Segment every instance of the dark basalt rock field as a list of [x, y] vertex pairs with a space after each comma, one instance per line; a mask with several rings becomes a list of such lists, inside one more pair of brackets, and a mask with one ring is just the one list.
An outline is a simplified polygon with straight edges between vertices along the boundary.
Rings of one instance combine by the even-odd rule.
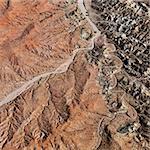
[[[128, 134], [133, 133], [135, 141], [140, 144], [144, 141], [144, 146], [138, 149], [149, 149], [148, 145], [150, 137], [150, 13], [150, 9], [148, 3], [142, 2], [132, 1], [106, 0], [92, 0], [92, 8], [95, 13], [91, 18], [101, 32], [103, 36], [100, 37], [101, 44], [95, 44], [95, 48], [91, 51], [89, 51], [88, 56], [89, 60], [99, 66], [99, 82], [102, 87], [102, 93], [104, 94], [107, 105], [110, 111], [114, 116], [126, 114], [130, 119], [121, 124], [121, 125], [116, 131], [122, 134]], [[110, 47], [115, 47], [113, 52]]]
[[148, 0], [0, 0], [0, 150], [150, 150], [150, 29], [150, 6]]

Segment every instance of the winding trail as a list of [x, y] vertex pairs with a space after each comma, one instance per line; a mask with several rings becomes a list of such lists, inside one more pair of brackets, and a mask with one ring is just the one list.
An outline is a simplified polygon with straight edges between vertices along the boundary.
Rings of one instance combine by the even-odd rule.
[[100, 32], [95, 25], [90, 19], [87, 15], [87, 10], [85, 9], [84, 2], [83, 0], [78, 0], [78, 6], [81, 11], [83, 15], [86, 19], [93, 29], [93, 30], [96, 34], [95, 35], [91, 40], [91, 47], [77, 49], [73, 51], [73, 55], [64, 63], [59, 66], [56, 70], [45, 73], [44, 73], [33, 78], [25, 83], [20, 87], [16, 89], [7, 95], [7, 96], [0, 100], [0, 108], [3, 105], [8, 103], [12, 101], [18, 96], [22, 93], [27, 90], [32, 86], [33, 86], [35, 82], [36, 82], [42, 78], [44, 78], [50, 75], [55, 74], [63, 73], [67, 71], [70, 65], [73, 61], [79, 51], [86, 51], [90, 50], [94, 48], [94, 42], [95, 38], [97, 38], [100, 34]]
[[84, 0], [78, 0], [78, 6], [80, 9], [85, 18], [92, 27], [95, 33], [96, 32], [98, 34], [100, 34], [100, 32], [96, 26], [90, 19], [87, 15], [87, 11], [84, 4]]

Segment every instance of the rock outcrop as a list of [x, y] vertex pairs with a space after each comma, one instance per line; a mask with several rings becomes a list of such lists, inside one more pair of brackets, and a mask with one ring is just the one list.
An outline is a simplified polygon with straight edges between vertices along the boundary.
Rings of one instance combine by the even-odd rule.
[[0, 3], [0, 68], [0, 89], [2, 89], [0, 92], [0, 98], [2, 98], [7, 94], [12, 91], [26, 81], [33, 78], [33, 77], [48, 71], [53, 71], [69, 57], [76, 48], [81, 47], [85, 47], [87, 44], [87, 40], [81, 38], [81, 30], [90, 30], [85, 19], [82, 17], [81, 13], [77, 7], [77, 3], [70, 3], [62, 0], [60, 1], [36, 0], [19, 1], [13, 0], [1, 0]]
[[[150, 97], [150, 82], [149, 77], [150, 73], [149, 32], [149, 6], [147, 2], [123, 0], [88, 0], [84, 2], [87, 9], [86, 16], [78, 7], [78, 3], [83, 1], [70, 0], [4, 0], [0, 0], [0, 104], [0, 150], [146, 150], [150, 147], [149, 142], [150, 134], [149, 130], [150, 122], [150, 109], [149, 105]], [[99, 36], [95, 30], [88, 24], [88, 19], [92, 20], [101, 33]]]

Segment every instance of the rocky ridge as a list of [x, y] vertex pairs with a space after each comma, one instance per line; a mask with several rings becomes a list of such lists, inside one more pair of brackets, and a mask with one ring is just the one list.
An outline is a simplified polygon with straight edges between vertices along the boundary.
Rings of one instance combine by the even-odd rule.
[[[150, 65], [149, 48], [149, 4], [142, 2], [124, 1], [118, 0], [114, 1], [96, 0], [92, 0], [92, 8], [95, 13], [91, 18], [103, 35], [99, 39], [93, 50], [88, 52], [88, 57], [89, 61], [99, 66], [99, 82], [102, 88], [102, 93], [104, 94], [107, 105], [110, 112], [115, 115], [114, 119], [117, 123], [115, 128], [111, 127], [110, 123], [109, 121], [108, 126], [111, 136], [119, 143], [123, 145], [122, 139], [126, 143], [126, 139], [130, 139], [131, 136], [136, 141], [130, 143], [134, 144], [130, 147], [123, 148], [126, 149], [141, 149], [149, 149], [149, 139], [150, 135], [149, 128], [150, 101], [149, 84], [149, 69]], [[123, 117], [122, 122], [120, 119]], [[136, 145], [137, 142], [139, 146]], [[121, 122], [119, 126], [119, 122]]]
[[[136, 42], [135, 37], [129, 34], [129, 44], [124, 43], [125, 32], [126, 23], [122, 22], [122, 27], [119, 26], [119, 30], [115, 30], [113, 26], [109, 26], [107, 19], [110, 19], [108, 11], [103, 11], [107, 13], [101, 14], [101, 9], [114, 8], [110, 6], [115, 5], [117, 9], [113, 9], [114, 17], [121, 18], [122, 12], [126, 17], [126, 12], [120, 10], [124, 8], [131, 11], [132, 16], [134, 5], [140, 5], [136, 11], [140, 17], [145, 14], [143, 25], [147, 34], [147, 14], [145, 10], [148, 6], [142, 3], [133, 3], [130, 9], [130, 4], [123, 1], [108, 1], [100, 0], [96, 6], [96, 0], [91, 2], [92, 8], [97, 14], [102, 15], [100, 18], [94, 17], [91, 18], [101, 32], [101, 35], [92, 40], [94, 46], [92, 49], [88, 47], [94, 34], [78, 7], [76, 1], [69, 2], [69, 1], [50, 0], [49, 2], [45, 1], [8, 1], [0, 1], [1, 18], [2, 22], [1, 39], [2, 43], [8, 38], [16, 37], [14, 41], [11, 43], [0, 44], [5, 47], [7, 51], [1, 50], [1, 62], [13, 67], [12, 61], [17, 65], [19, 69], [26, 69], [26, 64], [22, 65], [22, 60], [37, 67], [41, 67], [37, 73], [37, 68], [31, 74], [27, 74], [28, 70], [19, 73], [15, 72], [20, 77], [16, 83], [20, 84], [23, 75], [23, 82], [27, 81], [44, 72], [57, 69], [59, 65], [66, 61], [71, 56], [76, 48], [80, 48], [83, 50], [75, 52], [75, 56], [65, 71], [60, 71], [44, 76], [37, 80], [28, 88], [22, 92], [11, 101], [0, 106], [0, 149], [9, 150], [42, 150], [137, 150], [144, 150], [149, 148], [149, 132], [148, 123], [149, 119], [148, 88], [148, 67], [149, 59], [141, 60], [142, 64], [145, 68], [144, 73], [135, 68], [138, 56], [128, 54], [126, 59], [125, 46], [129, 46], [127, 52], [132, 49], [131, 42]], [[18, 15], [15, 10], [19, 11], [19, 19], [24, 18], [23, 8], [32, 10], [27, 16], [34, 16], [37, 24], [31, 23], [21, 30], [20, 26], [17, 31], [13, 30], [3, 30], [7, 28], [6, 23], [15, 24], [19, 27]], [[144, 33], [144, 44], [145, 48], [142, 52], [147, 53], [148, 36]], [[5, 77], [0, 80], [5, 83], [6, 89], [9, 85], [14, 91], [14, 84], [10, 86], [11, 77], [6, 83]], [[38, 46], [38, 41], [43, 41], [43, 45], [49, 46], [53, 45], [53, 48], [41, 49], [40, 44]], [[6, 68], [2, 67], [4, 76], [8, 78]], [[30, 59], [34, 53], [34, 61], [27, 61], [26, 56]], [[45, 8], [52, 11], [52, 13], [42, 12]], [[34, 40], [35, 47], [31, 48], [31, 39]], [[12, 60], [12, 52], [19, 55]], [[17, 18], [16, 22], [12, 21], [14, 16]], [[131, 63], [125, 61], [128, 57]], [[27, 50], [22, 49], [23, 44]], [[26, 21], [21, 21], [21, 26]], [[132, 21], [128, 25], [132, 27]], [[36, 59], [38, 65], [34, 64]], [[10, 12], [14, 15], [11, 18]], [[36, 19], [41, 15], [40, 20]], [[48, 61], [47, 66], [44, 61]], [[70, 38], [74, 41], [69, 42]], [[15, 76], [14, 71], [11, 75]], [[140, 73], [141, 79], [138, 78]], [[119, 19], [118, 24], [120, 25]]]
[[[1, 81], [0, 89], [2, 89], [0, 92], [0, 98], [2, 98], [10, 92], [17, 88], [25, 82], [42, 73], [55, 70], [60, 64], [64, 63], [66, 59], [70, 57], [74, 49], [80, 47], [84, 47], [87, 45], [87, 41], [85, 38], [88, 38], [92, 33], [91, 29], [88, 27], [87, 22], [82, 16], [81, 13], [77, 7], [77, 4], [64, 1], [54, 1], [48, 2], [47, 0], [37, 1], [11, 1], [1, 0], [0, 3], [0, 53], [0, 83]], [[87, 37], [81, 38], [81, 30], [88, 33]]]

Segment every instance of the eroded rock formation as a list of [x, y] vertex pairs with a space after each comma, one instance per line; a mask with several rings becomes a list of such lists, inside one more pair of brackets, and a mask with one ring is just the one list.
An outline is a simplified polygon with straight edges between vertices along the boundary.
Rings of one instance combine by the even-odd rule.
[[78, 3], [83, 1], [49, 0], [0, 0], [0, 102], [0, 150], [103, 150], [145, 150], [149, 149], [149, 138], [150, 134], [149, 129], [150, 122], [149, 117], [150, 112], [149, 103], [150, 97], [149, 90], [149, 67], [150, 63], [149, 54], [149, 4], [139, 1], [105, 0], [89, 0], [85, 2], [90, 18], [101, 32], [99, 36], [95, 34], [82, 12], [78, 7]]
[[0, 92], [0, 98], [4, 97], [4, 95], [13, 90], [17, 87], [22, 83], [31, 78], [38, 75], [51, 70], [52, 71], [65, 61], [72, 53], [72, 51], [78, 47], [84, 47], [88, 41], [81, 39], [80, 34], [81, 29], [88, 30], [91, 29], [86, 27], [87, 23], [85, 19], [80, 15], [81, 13], [77, 7], [75, 3], [71, 4], [68, 2], [62, 0], [53, 2], [53, 1], [44, 0], [35, 1], [37, 0], [18, 1], [14, 0], [10, 1], [5, 0], [1, 0], [0, 7], [0, 65], [0, 89], [2, 89]]
[[[149, 149], [150, 127], [149, 129], [150, 101], [150, 90], [149, 81], [150, 83], [149, 74], [150, 61], [149, 36], [150, 35], [149, 28], [149, 13], [150, 9], [148, 4], [143, 2], [123, 1], [117, 0], [113, 1], [97, 0], [92, 0], [92, 7], [96, 13], [91, 18], [95, 23], [100, 31], [102, 32], [103, 36], [101, 36], [94, 49], [88, 53], [89, 61], [94, 63], [98, 65], [100, 70], [99, 75], [99, 83], [103, 88], [102, 92], [105, 96], [108, 108], [115, 116], [115, 128], [111, 128], [110, 122], [107, 127], [111, 130], [109, 134], [115, 138], [121, 145], [125, 145], [126, 141], [125, 138], [129, 139], [132, 135], [136, 142], [131, 142], [133, 145], [137, 142], [141, 146], [138, 146], [134, 149]], [[133, 149], [133, 147], [125, 147], [122, 149]], [[121, 123], [119, 126], [119, 122]]]

